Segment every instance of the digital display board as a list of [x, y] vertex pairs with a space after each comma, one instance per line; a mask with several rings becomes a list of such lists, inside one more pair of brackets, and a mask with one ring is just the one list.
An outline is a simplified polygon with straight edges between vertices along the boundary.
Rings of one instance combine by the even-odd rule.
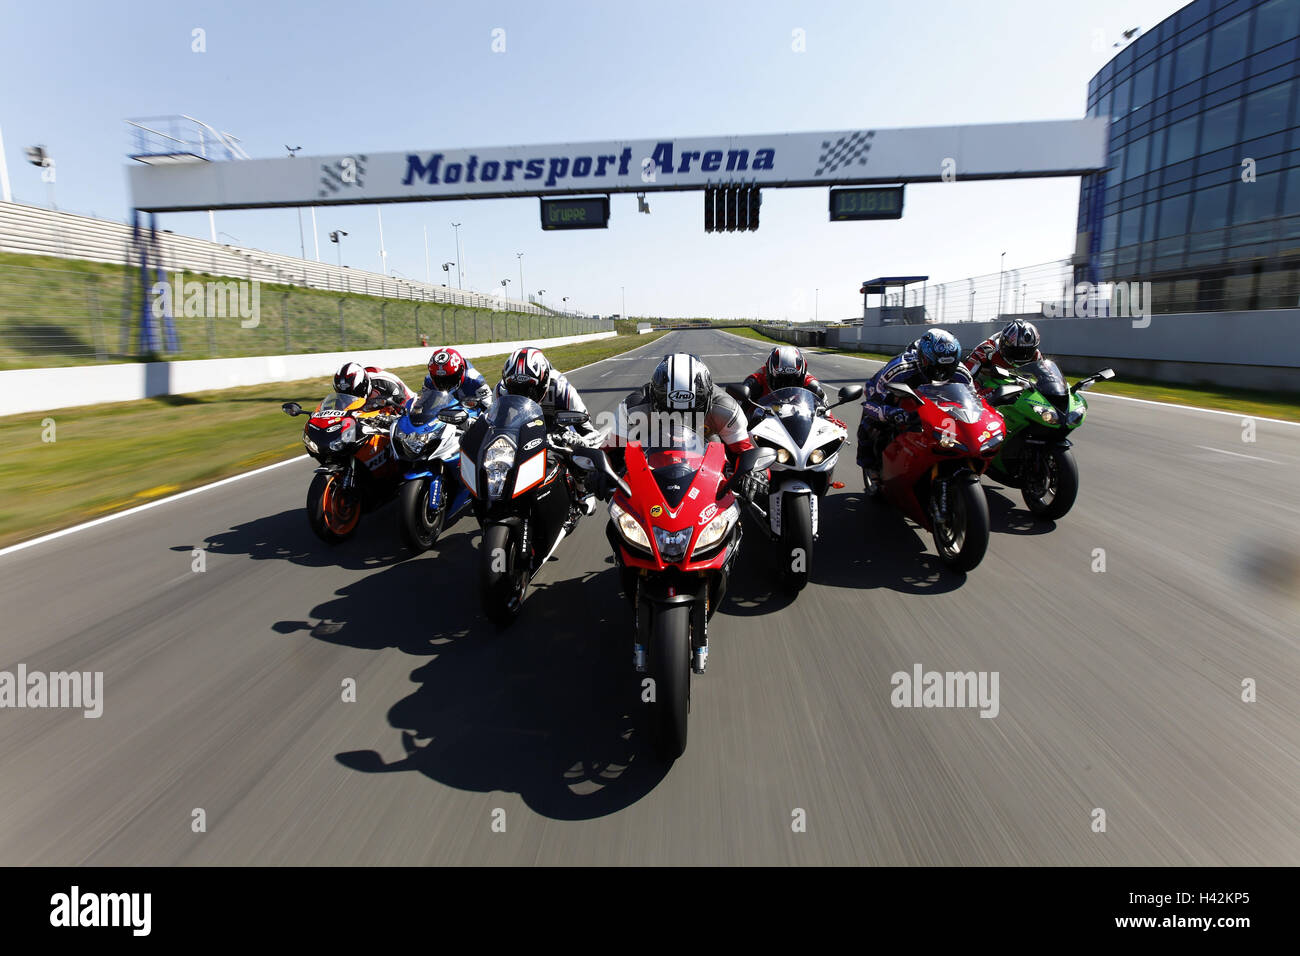
[[540, 199], [541, 209], [541, 224], [544, 230], [607, 228], [609, 216], [609, 197], [605, 196], [552, 199], [544, 198]]
[[902, 216], [904, 186], [886, 187], [851, 187], [830, 190], [829, 212], [831, 221], [898, 219]]

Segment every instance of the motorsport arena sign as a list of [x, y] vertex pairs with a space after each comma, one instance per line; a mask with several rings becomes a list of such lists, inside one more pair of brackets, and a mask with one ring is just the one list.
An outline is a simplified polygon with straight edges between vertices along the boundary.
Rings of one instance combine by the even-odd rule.
[[460, 149], [423, 149], [400, 152], [149, 165], [147, 156], [127, 170], [135, 209], [152, 212], [429, 201], [489, 198], [693, 190], [730, 184], [773, 188], [1071, 176], [1102, 170], [1107, 163], [1107, 122], [1103, 117], [1058, 121], [898, 129], [873, 129]]

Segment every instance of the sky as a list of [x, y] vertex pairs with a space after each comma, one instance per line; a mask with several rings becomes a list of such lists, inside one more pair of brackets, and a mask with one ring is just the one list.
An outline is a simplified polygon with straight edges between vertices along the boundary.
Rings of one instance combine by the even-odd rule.
[[[55, 200], [60, 208], [124, 221], [129, 215], [126, 119], [186, 113], [238, 137], [251, 157], [275, 157], [300, 144], [303, 155], [720, 135], [1082, 118], [1088, 81], [1115, 53], [1122, 30], [1151, 27], [1183, 5], [1179, 0], [864, 0], [813, 4], [778, 0], [745, 3], [443, 2], [119, 0], [113, 3], [0, 0], [0, 127], [15, 201], [46, 205], [48, 192], [23, 147], [42, 143], [56, 162]], [[322, 260], [337, 261], [326, 232], [344, 229], [343, 262], [379, 272], [378, 211], [381, 207], [389, 270], [411, 279], [426, 278], [425, 230], [434, 282], [444, 281], [439, 263], [457, 258], [452, 222], [459, 222], [465, 287], [495, 293], [503, 277], [518, 298], [520, 251], [527, 291], [583, 312], [638, 315], [823, 320], [861, 316], [860, 282], [879, 275], [930, 275], [932, 283], [998, 272], [1003, 251], [1008, 270], [1064, 258], [1074, 250], [1078, 178], [909, 185], [901, 221], [830, 223], [824, 189], [765, 189], [758, 232], [705, 234], [700, 192], [650, 195], [650, 215], [638, 215], [634, 194], [612, 196], [610, 229], [542, 233], [536, 198], [320, 208], [317, 215]], [[222, 241], [294, 255], [301, 249], [297, 213], [284, 209], [224, 211], [215, 214]], [[160, 228], [207, 238], [207, 215], [160, 215]], [[315, 257], [309, 214], [303, 213], [307, 257]], [[194, 29], [204, 30], [205, 52], [193, 51]], [[494, 30], [504, 30], [505, 52], [493, 52]]]

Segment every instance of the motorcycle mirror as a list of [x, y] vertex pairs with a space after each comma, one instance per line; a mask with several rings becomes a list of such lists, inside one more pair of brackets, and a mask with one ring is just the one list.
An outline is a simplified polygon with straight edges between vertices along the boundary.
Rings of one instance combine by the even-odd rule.
[[303, 413], [301, 406], [295, 402], [285, 402], [281, 407], [283, 412], [290, 417], [294, 417]]
[[838, 392], [839, 404], [845, 403], [857, 399], [863, 394], [864, 390], [863, 386], [859, 385], [841, 387]]
[[439, 411], [438, 416], [439, 421], [456, 426], [463, 424], [468, 418], [468, 413], [462, 408], [447, 408]]
[[1016, 385], [1007, 385], [1000, 387], [993, 392], [988, 401], [988, 405], [995, 406], [1006, 404], [1013, 400], [1024, 391], [1023, 387]]
[[920, 396], [908, 385], [901, 383], [889, 383], [885, 386], [888, 391], [894, 394], [911, 398], [921, 403]]
[[556, 415], [556, 421], [558, 425], [564, 426], [585, 424], [590, 418], [589, 413], [577, 411], [559, 411]]
[[1112, 368], [1106, 368], [1096, 373], [1095, 378], [1105, 380], [1114, 379], [1116, 374]]
[[737, 384], [729, 384], [725, 386], [725, 391], [734, 399], [743, 403], [751, 401], [749, 387], [743, 383]]
[[776, 462], [777, 458], [776, 452], [770, 448], [756, 447], [742, 452], [737, 461], [734, 474], [737, 476], [758, 470], [764, 470]]

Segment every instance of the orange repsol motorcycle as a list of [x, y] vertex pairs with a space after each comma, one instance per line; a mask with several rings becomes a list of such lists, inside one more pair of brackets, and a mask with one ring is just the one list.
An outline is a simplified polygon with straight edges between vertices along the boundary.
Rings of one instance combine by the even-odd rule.
[[297, 403], [285, 403], [281, 408], [290, 416], [310, 414], [302, 439], [306, 450], [320, 464], [310, 485], [306, 505], [307, 517], [313, 532], [325, 542], [335, 544], [344, 541], [356, 531], [363, 513], [371, 511], [393, 498], [402, 484], [403, 472], [391, 444], [391, 429], [398, 416], [363, 409], [365, 399], [337, 392], [327, 396], [313, 413], [308, 413]]

